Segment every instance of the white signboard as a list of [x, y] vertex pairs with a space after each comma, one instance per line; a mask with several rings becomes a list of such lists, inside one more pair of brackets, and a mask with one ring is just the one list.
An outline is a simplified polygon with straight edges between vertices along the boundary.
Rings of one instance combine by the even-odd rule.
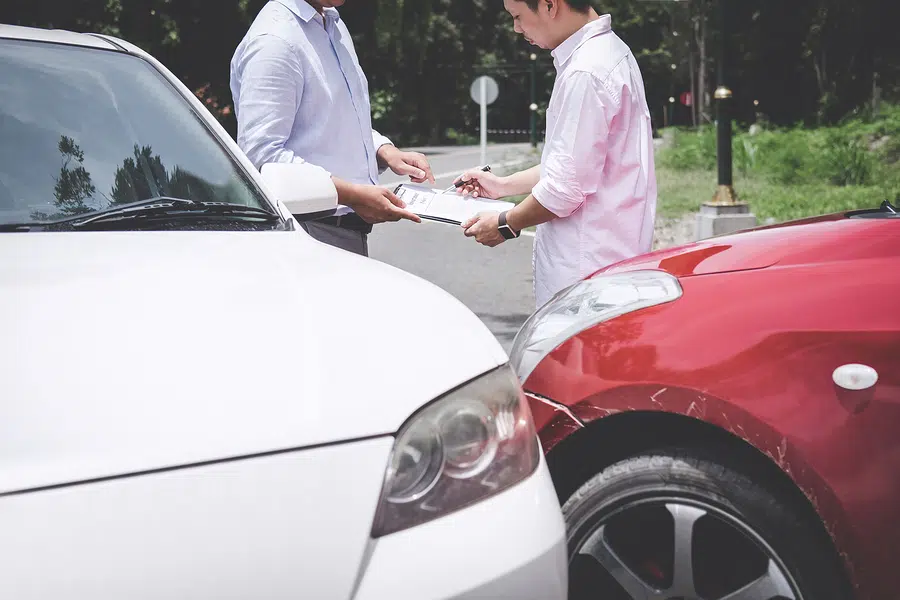
[[489, 105], [495, 102], [499, 95], [499, 86], [495, 79], [489, 76], [481, 76], [474, 81], [470, 89], [471, 96], [474, 102], [481, 104], [482, 100], [482, 84], [484, 84], [486, 93], [485, 102]]

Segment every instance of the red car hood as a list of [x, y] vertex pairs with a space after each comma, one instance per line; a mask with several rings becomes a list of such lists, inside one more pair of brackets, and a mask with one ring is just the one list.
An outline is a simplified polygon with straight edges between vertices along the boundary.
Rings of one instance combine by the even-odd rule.
[[897, 245], [896, 235], [888, 237], [885, 230], [886, 221], [877, 219], [849, 219], [841, 212], [807, 219], [753, 229], [731, 235], [718, 237], [638, 256], [603, 269], [600, 273], [613, 273], [647, 269], [660, 269], [680, 277], [766, 268], [778, 264], [808, 264], [879, 255], [881, 246], [888, 243]]

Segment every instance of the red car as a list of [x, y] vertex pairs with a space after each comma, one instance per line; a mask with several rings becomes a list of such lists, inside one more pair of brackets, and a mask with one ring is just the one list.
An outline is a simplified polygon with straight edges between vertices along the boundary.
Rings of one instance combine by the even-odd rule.
[[684, 600], [897, 600], [900, 592], [900, 392], [900, 210], [885, 201], [879, 209], [836, 214], [757, 229], [636, 257], [605, 269], [557, 295], [526, 322], [513, 345], [512, 361], [523, 381], [567, 521], [572, 598]]

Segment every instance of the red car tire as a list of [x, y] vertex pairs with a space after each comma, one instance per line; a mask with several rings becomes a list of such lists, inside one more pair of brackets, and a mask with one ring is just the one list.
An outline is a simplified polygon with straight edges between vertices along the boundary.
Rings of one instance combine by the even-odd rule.
[[846, 600], [852, 597], [834, 548], [818, 524], [808, 522], [787, 501], [718, 458], [708, 457], [697, 451], [670, 449], [630, 457], [608, 467], [581, 486], [562, 506], [567, 525], [570, 560], [570, 599], [592, 598], [619, 599], [666, 598], [717, 600]]

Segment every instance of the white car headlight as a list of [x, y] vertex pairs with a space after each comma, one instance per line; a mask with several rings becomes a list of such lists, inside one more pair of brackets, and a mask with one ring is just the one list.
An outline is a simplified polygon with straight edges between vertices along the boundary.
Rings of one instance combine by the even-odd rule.
[[373, 537], [384, 536], [437, 518], [498, 493], [525, 479], [535, 471], [540, 461], [540, 448], [530, 411], [514, 372], [507, 365], [473, 380], [426, 407], [407, 422], [397, 435], [385, 479], [380, 503], [373, 527]]
[[525, 382], [539, 362], [569, 338], [599, 323], [636, 310], [677, 300], [682, 294], [682, 289], [677, 278], [663, 271], [636, 271], [619, 274], [601, 275], [580, 282], [560, 292], [532, 315], [521, 328], [514, 341], [510, 356], [510, 362], [521, 382]]

